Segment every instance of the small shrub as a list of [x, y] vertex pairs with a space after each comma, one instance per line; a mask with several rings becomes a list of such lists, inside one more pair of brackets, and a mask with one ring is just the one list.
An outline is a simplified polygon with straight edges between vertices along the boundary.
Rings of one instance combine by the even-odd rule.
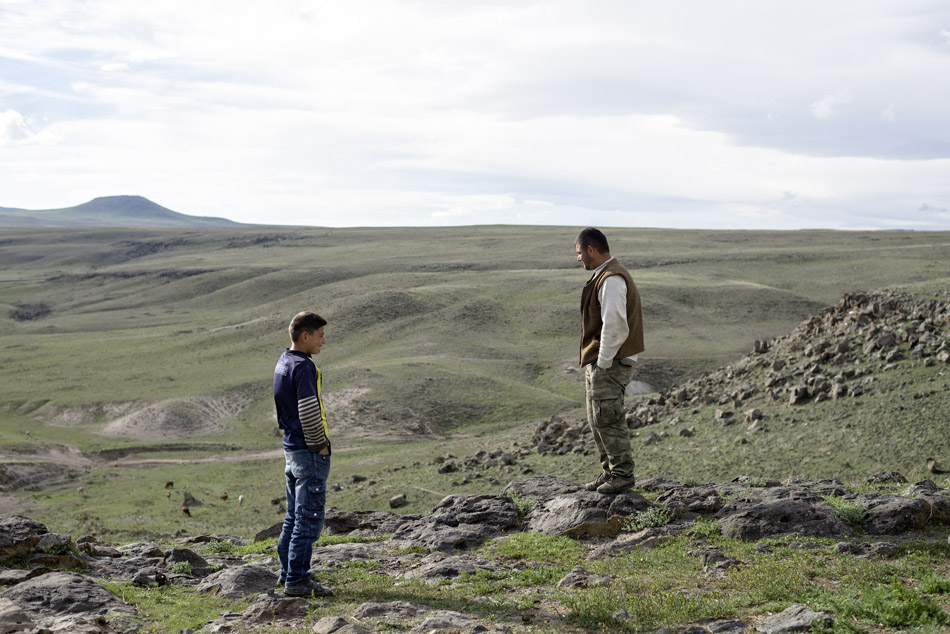
[[708, 537], [717, 536], [722, 534], [721, 526], [717, 521], [711, 518], [702, 517], [693, 522], [690, 528], [693, 531]]
[[537, 499], [531, 497], [523, 498], [513, 491], [507, 494], [515, 505], [518, 513], [519, 518], [524, 518], [530, 511]]
[[206, 553], [232, 553], [236, 551], [236, 546], [230, 542], [226, 541], [215, 541], [213, 542], [209, 542], [204, 545], [201, 550]]
[[38, 303], [34, 304], [19, 304], [10, 312], [10, 316], [14, 321], [25, 322], [40, 319], [51, 314], [51, 309], [46, 303]]
[[184, 561], [174, 563], [171, 569], [172, 573], [183, 574], [191, 574], [192, 570], [191, 563]]
[[919, 589], [923, 592], [929, 594], [950, 594], [950, 577], [939, 577], [933, 574], [926, 576], [920, 580]]
[[645, 511], [640, 512], [627, 518], [624, 522], [623, 529], [628, 532], [637, 532], [646, 528], [651, 528], [665, 526], [672, 520], [672, 516], [670, 512], [663, 508], [655, 507]]
[[832, 507], [838, 517], [847, 524], [853, 528], [860, 528], [866, 517], [866, 512], [863, 506], [857, 502], [845, 500], [839, 497], [831, 496], [824, 496], [824, 498]]

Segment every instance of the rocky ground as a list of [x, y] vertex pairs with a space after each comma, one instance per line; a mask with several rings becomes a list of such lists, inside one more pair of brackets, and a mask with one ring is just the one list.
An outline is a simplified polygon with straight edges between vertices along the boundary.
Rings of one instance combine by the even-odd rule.
[[[760, 408], [748, 405], [752, 399], [800, 409], [830, 399], [853, 399], [875, 391], [880, 375], [906, 360], [935, 368], [934, 376], [943, 376], [942, 369], [950, 366], [950, 292], [943, 298], [923, 298], [896, 291], [846, 294], [837, 304], [802, 322], [791, 334], [768, 341], [756, 341], [752, 352], [737, 362], [661, 392], [651, 398], [640, 401], [627, 412], [626, 421], [644, 446], [659, 442], [671, 434], [690, 438], [697, 428], [685, 422], [702, 407], [716, 405], [714, 417], [705, 423], [725, 426], [742, 424], [750, 435], [765, 429], [767, 416]], [[557, 416], [538, 425], [531, 443], [540, 454], [590, 454], [594, 444], [584, 421], [569, 422]], [[950, 390], [950, 383], [943, 381], [943, 385], [904, 396], [919, 401]]]
[[[335, 544], [314, 550], [312, 565], [317, 574], [360, 561], [374, 562], [374, 573], [390, 578], [393, 586], [408, 578], [450, 584], [478, 572], [507, 574], [529, 565], [522, 560], [488, 559], [475, 552], [481, 545], [522, 532], [571, 537], [584, 546], [587, 561], [594, 562], [661, 545], [677, 535], [691, 537], [691, 553], [702, 560], [703, 574], [711, 578], [730, 575], [745, 564], [708, 545], [702, 532], [695, 530], [698, 522], [715, 522], [723, 536], [754, 543], [785, 535], [838, 557], [889, 558], [901, 555], [908, 539], [921, 540], [921, 531], [937, 528], [942, 541], [950, 521], [950, 490], [932, 480], [900, 485], [900, 492], [874, 492], [876, 484], [901, 482], [901, 474], [881, 473], [870, 476], [868, 486], [857, 492], [834, 480], [780, 482], [764, 478], [740, 478], [728, 483], [697, 486], [657, 479], [640, 482], [636, 490], [612, 496], [587, 491], [572, 482], [549, 476], [532, 476], [514, 480], [496, 495], [449, 495], [427, 515], [400, 515], [393, 512], [328, 510], [324, 532], [378, 540]], [[484, 619], [484, 615], [447, 611], [416, 602], [396, 601], [366, 602], [349, 611], [333, 614], [334, 599], [309, 600], [287, 597], [276, 589], [278, 566], [272, 549], [260, 555], [198, 554], [202, 543], [246, 544], [251, 540], [229, 536], [180, 537], [167, 545], [145, 542], [115, 546], [90, 535], [71, 540], [24, 516], [0, 515], [0, 632], [105, 634], [148, 630], [136, 608], [102, 586], [106, 581], [153, 589], [178, 585], [216, 596], [248, 598], [250, 605], [241, 613], [210, 614], [201, 632], [283, 631], [346, 634], [410, 629], [423, 632], [524, 631], [526, 619]], [[684, 624], [675, 630], [692, 634], [745, 632], [749, 628], [771, 633], [799, 631], [818, 618], [833, 625], [834, 615], [815, 612], [801, 604], [775, 614], [758, 614], [741, 620], [724, 615]], [[570, 594], [581, 588], [619, 583], [616, 578], [591, 574], [581, 564], [560, 580], [555, 590]], [[829, 500], [843, 500], [861, 512], [845, 517]], [[664, 519], [640, 529], [636, 519], [661, 515]], [[278, 525], [262, 530], [255, 540], [276, 536]], [[330, 617], [308, 618], [316, 604]], [[771, 547], [764, 542], [755, 550], [765, 552]], [[808, 542], [808, 538], [831, 538], [824, 542]]]

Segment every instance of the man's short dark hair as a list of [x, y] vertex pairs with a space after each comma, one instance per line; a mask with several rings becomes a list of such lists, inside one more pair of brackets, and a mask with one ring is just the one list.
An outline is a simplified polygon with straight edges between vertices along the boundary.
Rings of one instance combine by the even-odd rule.
[[583, 250], [592, 245], [599, 253], [609, 253], [609, 248], [606, 236], [600, 230], [590, 227], [581, 231], [574, 243]]
[[303, 311], [294, 316], [288, 328], [289, 333], [292, 341], [296, 343], [303, 332], [312, 333], [327, 324], [326, 320], [315, 313], [308, 311]]

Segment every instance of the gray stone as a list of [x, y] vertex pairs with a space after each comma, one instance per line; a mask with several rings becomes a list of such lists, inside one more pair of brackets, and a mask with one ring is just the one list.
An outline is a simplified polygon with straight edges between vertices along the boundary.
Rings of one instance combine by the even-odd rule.
[[399, 508], [408, 505], [407, 494], [403, 493], [390, 498], [389, 502], [390, 508]]
[[512, 480], [503, 491], [503, 495], [515, 494], [522, 499], [532, 499], [541, 500], [560, 495], [569, 494], [583, 490], [583, 487], [573, 482], [557, 477], [544, 475]]
[[254, 542], [258, 542], [279, 537], [282, 531], [283, 521], [281, 521], [256, 533], [253, 539]]
[[556, 584], [558, 588], [584, 588], [594, 586], [606, 585], [612, 582], [610, 578], [589, 573], [579, 566], [575, 566], [571, 571]]
[[324, 617], [312, 626], [311, 630], [311, 634], [371, 634], [369, 630], [358, 624], [351, 624], [340, 617]]
[[611, 537], [617, 535], [622, 527], [622, 518], [649, 509], [652, 505], [639, 494], [629, 490], [616, 495], [606, 495], [581, 489], [573, 493], [556, 496], [537, 502], [525, 518], [527, 529], [551, 535], [566, 536], [577, 538], [589, 536], [606, 536]]
[[43, 616], [58, 616], [74, 614], [97, 613], [104, 610], [131, 611], [129, 607], [117, 597], [98, 584], [79, 574], [62, 572], [52, 572], [18, 584], [0, 595], [11, 601], [32, 615]]
[[270, 623], [275, 621], [297, 619], [306, 617], [310, 607], [309, 601], [300, 597], [287, 597], [283, 595], [267, 594], [258, 595], [253, 604], [246, 608], [242, 615], [244, 621], [250, 623]]
[[827, 614], [813, 611], [805, 606], [796, 604], [791, 606], [782, 612], [767, 618], [756, 626], [756, 630], [768, 634], [783, 634], [802, 631], [810, 629], [812, 623], [817, 620], [821, 621], [828, 625], [833, 624], [833, 619]]
[[165, 558], [165, 551], [157, 544], [153, 542], [136, 542], [133, 544], [127, 544], [124, 546], [119, 546], [118, 550], [125, 555], [140, 557], [161, 558]]
[[423, 560], [420, 566], [405, 573], [406, 578], [421, 578], [427, 581], [439, 581], [445, 579], [453, 579], [465, 574], [473, 575], [482, 572], [496, 572], [501, 569], [499, 565], [491, 561], [477, 558], [458, 556], [445, 557], [440, 555], [430, 555]]
[[32, 630], [34, 626], [33, 621], [25, 611], [8, 599], [0, 597], [0, 633], [5, 634], [12, 634]]
[[446, 497], [433, 508], [433, 514], [444, 514], [453, 517], [461, 524], [469, 524], [486, 525], [502, 531], [517, 528], [519, 523], [518, 510], [511, 498], [506, 495], [451, 495]]
[[660, 528], [647, 528], [635, 533], [624, 534], [598, 547], [588, 555], [587, 560], [593, 560], [601, 559], [611, 556], [617, 556], [637, 550], [655, 547], [671, 539], [672, 535], [667, 527]]
[[931, 503], [921, 497], [911, 498], [884, 494], [865, 493], [849, 496], [845, 499], [859, 502], [864, 506], [866, 515], [862, 527], [868, 534], [887, 535], [898, 534], [923, 527], [933, 516], [933, 511]]
[[429, 616], [420, 624], [413, 628], [414, 631], [427, 632], [434, 630], [446, 630], [444, 629], [472, 632], [479, 632], [488, 630], [466, 615], [457, 612], [449, 611], [438, 611]]
[[420, 519], [420, 515], [401, 515], [383, 511], [342, 511], [331, 507], [326, 509], [324, 527], [324, 532], [329, 535], [347, 535], [363, 537], [372, 537], [396, 532], [403, 524]]
[[422, 548], [429, 551], [451, 552], [468, 550], [479, 546], [485, 541], [498, 535], [500, 531], [490, 526], [469, 524], [456, 526], [451, 526], [445, 523], [426, 519], [419, 519], [404, 524], [391, 535], [391, 543], [401, 548]]
[[901, 483], [907, 483], [906, 478], [900, 473], [892, 471], [878, 471], [869, 476], [866, 481], [869, 484]]
[[854, 532], [837, 515], [832, 507], [823, 499], [803, 491], [785, 487], [760, 490], [757, 494], [730, 500], [713, 517], [718, 520], [724, 536], [752, 541], [765, 537], [781, 535], [795, 535], [829, 537], [840, 537], [849, 536]]
[[840, 481], [833, 479], [807, 480], [794, 479], [787, 482], [787, 486], [805, 491], [818, 496], [832, 496], [841, 497], [849, 494], [849, 490]]
[[714, 513], [722, 507], [722, 499], [714, 487], [708, 486], [698, 487], [677, 487], [663, 492], [656, 498], [655, 502], [669, 509], [677, 509], [689, 512], [700, 513]]
[[274, 588], [279, 576], [265, 567], [255, 564], [247, 564], [236, 568], [227, 568], [214, 573], [205, 578], [197, 587], [198, 591], [228, 598], [239, 598], [245, 595], [266, 592]]
[[371, 559], [377, 560], [385, 558], [385, 548], [375, 543], [340, 543], [314, 549], [311, 560], [311, 565], [329, 567], [346, 564], [353, 561]]
[[357, 610], [354, 616], [359, 619], [411, 619], [429, 611], [429, 607], [422, 605], [404, 601], [398, 601], [387, 603], [377, 603], [371, 602], [363, 603]]
[[0, 559], [7, 559], [27, 556], [34, 553], [40, 540], [49, 533], [47, 526], [26, 517], [15, 515], [0, 515]]

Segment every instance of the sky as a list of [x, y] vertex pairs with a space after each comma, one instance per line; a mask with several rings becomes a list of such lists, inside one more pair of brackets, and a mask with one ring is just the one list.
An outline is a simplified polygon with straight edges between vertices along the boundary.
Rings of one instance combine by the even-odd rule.
[[950, 230], [950, 4], [944, 0], [716, 0], [345, 0], [0, 0], [0, 206], [36, 209], [68, 207], [108, 195], [140, 195], [176, 211], [251, 223], [329, 226], [442, 226], [492, 224], [739, 229], [883, 229]]

